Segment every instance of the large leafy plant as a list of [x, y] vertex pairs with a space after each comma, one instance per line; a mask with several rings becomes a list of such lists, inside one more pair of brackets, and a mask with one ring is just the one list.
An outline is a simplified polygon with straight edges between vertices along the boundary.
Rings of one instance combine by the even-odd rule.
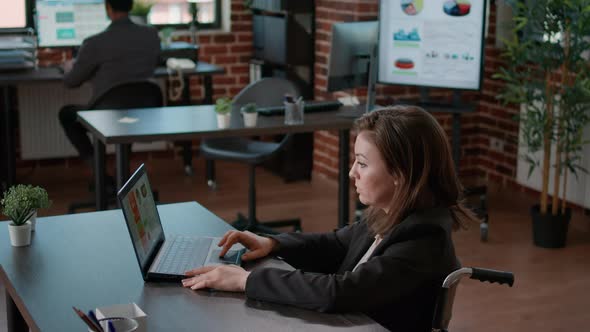
[[48, 197], [46, 190], [38, 186], [26, 185], [21, 184], [9, 188], [4, 194], [4, 198], [0, 201], [0, 205], [2, 209], [2, 213], [11, 219], [14, 224], [18, 226], [25, 224], [35, 212], [37, 209], [50, 207], [51, 203]]
[[[540, 199], [540, 213], [547, 214], [548, 208], [550, 168], [555, 167], [551, 215], [557, 215], [565, 211], [568, 176], [568, 170], [577, 177], [578, 171], [586, 171], [580, 166], [582, 148], [585, 143], [583, 139], [583, 128], [589, 121], [588, 113], [590, 102], [590, 63], [586, 56], [590, 49], [590, 0], [538, 0], [528, 1], [504, 0], [513, 7], [514, 19], [513, 37], [509, 40], [505, 40], [506, 49], [503, 55], [507, 63], [494, 77], [502, 80], [507, 84], [498, 98], [507, 103], [521, 104], [521, 110], [519, 118], [522, 143], [529, 151], [524, 157], [529, 164], [529, 177], [535, 168], [541, 167], [542, 179], [542, 187]], [[561, 202], [559, 193], [562, 189]]]

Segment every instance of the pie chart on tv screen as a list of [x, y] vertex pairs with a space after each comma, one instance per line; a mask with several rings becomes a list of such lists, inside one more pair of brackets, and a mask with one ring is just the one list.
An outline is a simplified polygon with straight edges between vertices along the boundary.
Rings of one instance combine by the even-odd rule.
[[443, 10], [447, 15], [452, 16], [464, 16], [469, 14], [471, 9], [471, 5], [469, 0], [450, 0], [443, 3]]
[[400, 69], [406, 70], [415, 68], [414, 67], [414, 63], [411, 59], [405, 58], [399, 58], [401, 59], [397, 59], [394, 63], [394, 66]]
[[422, 11], [423, 7], [423, 0], [401, 0], [401, 8], [404, 13], [408, 15], [416, 15]]

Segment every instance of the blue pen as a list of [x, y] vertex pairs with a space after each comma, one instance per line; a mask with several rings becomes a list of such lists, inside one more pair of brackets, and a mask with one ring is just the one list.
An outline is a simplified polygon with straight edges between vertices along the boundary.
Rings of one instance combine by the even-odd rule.
[[116, 332], [116, 330], [112, 322], [112, 321], [109, 320], [108, 323], [108, 328], [109, 332]]
[[99, 331], [103, 332], [102, 325], [101, 327], [100, 323], [92, 310], [89, 310], [88, 313], [89, 318], [98, 326], [99, 330]]

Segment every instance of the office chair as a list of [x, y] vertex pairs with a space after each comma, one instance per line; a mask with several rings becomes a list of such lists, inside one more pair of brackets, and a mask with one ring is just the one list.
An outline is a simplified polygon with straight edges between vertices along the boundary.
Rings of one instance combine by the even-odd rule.
[[[160, 87], [156, 82], [149, 80], [143, 80], [139, 81], [132, 81], [119, 84], [112, 87], [95, 100], [89, 107], [89, 110], [110, 109], [145, 108], [152, 107], [160, 107], [164, 105], [162, 93]], [[68, 209], [68, 213], [73, 214], [77, 209], [88, 208], [92, 208], [96, 205], [93, 200], [88, 202], [80, 202], [71, 204]], [[116, 197], [109, 197], [107, 204], [112, 205], [116, 204]], [[154, 191], [154, 197], [157, 202], [158, 193]], [[130, 146], [127, 148], [130, 150]]]
[[[228, 138], [204, 139], [201, 144], [200, 152], [207, 161], [207, 168], [208, 184], [213, 187], [216, 185], [214, 179], [213, 160], [226, 160], [247, 163], [249, 168], [248, 214], [247, 218], [240, 213], [234, 225], [237, 229], [263, 233], [278, 233], [272, 228], [281, 227], [293, 227], [295, 231], [301, 231], [301, 224], [299, 219], [292, 219], [259, 223], [256, 216], [255, 168], [263, 162], [273, 157], [291, 141], [292, 134], [288, 134], [279, 142], [265, 142], [249, 139], [232, 137]], [[234, 117], [242, 105], [254, 102], [259, 107], [264, 107], [282, 105], [285, 94], [300, 95], [297, 87], [290, 81], [279, 78], [264, 78], [247, 86], [233, 98]]]
[[506, 284], [512, 287], [514, 282], [514, 275], [510, 272], [493, 270], [489, 269], [470, 267], [464, 267], [450, 273], [445, 279], [438, 295], [432, 323], [432, 332], [448, 332], [448, 328], [452, 315], [452, 308], [454, 301], [457, 286], [462, 278], [467, 277], [478, 280], [481, 282], [488, 282], [492, 283], [496, 282], [500, 284]]

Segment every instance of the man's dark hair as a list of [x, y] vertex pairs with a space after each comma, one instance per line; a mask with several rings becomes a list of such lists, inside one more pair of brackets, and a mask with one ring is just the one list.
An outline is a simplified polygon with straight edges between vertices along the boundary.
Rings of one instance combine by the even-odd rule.
[[131, 9], [133, 5], [133, 0], [106, 0], [107, 3], [111, 6], [113, 10], [123, 12], [129, 12]]

